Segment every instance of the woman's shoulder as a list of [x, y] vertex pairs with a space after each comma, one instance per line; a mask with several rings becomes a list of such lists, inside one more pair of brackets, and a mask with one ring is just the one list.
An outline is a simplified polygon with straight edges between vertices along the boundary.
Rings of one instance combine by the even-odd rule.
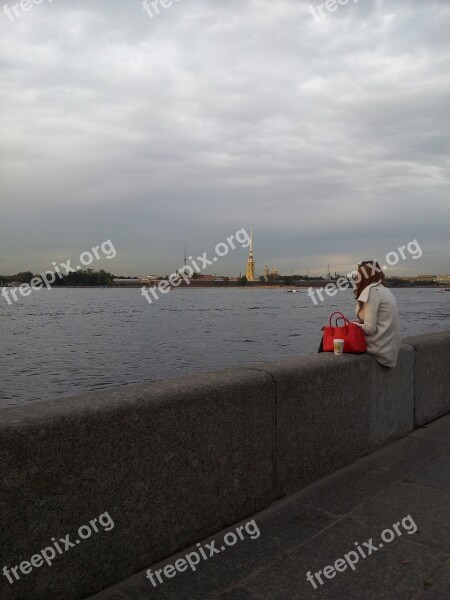
[[396, 299], [392, 292], [389, 288], [383, 285], [379, 285], [372, 289], [375, 290], [379, 298], [387, 300], [391, 301]]
[[376, 283], [378, 284], [373, 285], [372, 284], [368, 290], [368, 299], [369, 301], [375, 298], [378, 298], [380, 294], [381, 288], [383, 287], [381, 283]]

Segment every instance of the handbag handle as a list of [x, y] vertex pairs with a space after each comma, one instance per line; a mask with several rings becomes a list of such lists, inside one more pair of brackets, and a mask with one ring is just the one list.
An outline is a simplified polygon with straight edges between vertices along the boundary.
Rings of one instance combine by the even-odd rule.
[[341, 316], [336, 319], [336, 323], [339, 319], [343, 319], [345, 323], [350, 323], [348, 319], [340, 312], [338, 311], [336, 311], [332, 313], [329, 319], [329, 325], [331, 328], [332, 317], [336, 314], [340, 315]]

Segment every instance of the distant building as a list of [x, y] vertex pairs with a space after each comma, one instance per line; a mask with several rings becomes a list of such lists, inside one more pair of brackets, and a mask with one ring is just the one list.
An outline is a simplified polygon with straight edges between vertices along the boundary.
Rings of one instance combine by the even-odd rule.
[[272, 270], [272, 272], [270, 272], [269, 265], [266, 264], [264, 270], [264, 278], [267, 282], [271, 282], [272, 283], [276, 280], [278, 279], [279, 275], [276, 265]]
[[439, 275], [435, 278], [435, 282], [438, 283], [446, 284], [450, 284], [450, 275]]
[[160, 279], [155, 275], [146, 275], [148, 276], [139, 277], [139, 283], [141, 283], [145, 285], [153, 285], [159, 282]]
[[216, 276], [205, 274], [198, 274], [197, 278], [197, 281], [211, 281], [215, 280]]
[[255, 281], [255, 263], [253, 255], [253, 246], [252, 227], [251, 229], [251, 237], [250, 242], [249, 257], [247, 261], [246, 277], [247, 281]]
[[123, 286], [136, 285], [140, 283], [140, 278], [116, 278], [112, 280], [112, 284], [116, 286]]

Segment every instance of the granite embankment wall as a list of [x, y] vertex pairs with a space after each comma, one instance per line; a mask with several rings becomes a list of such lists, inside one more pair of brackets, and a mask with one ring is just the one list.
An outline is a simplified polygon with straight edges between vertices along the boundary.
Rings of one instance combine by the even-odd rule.
[[75, 542], [79, 528], [107, 511], [115, 526], [107, 532], [103, 528], [57, 556], [51, 567], [45, 563], [26, 574], [17, 569], [20, 579], [11, 585], [4, 573], [0, 579], [0, 597], [5, 600], [79, 600], [268, 506], [275, 500], [297, 490], [450, 411], [450, 331], [405, 339], [396, 369], [382, 368], [370, 355], [318, 355], [144, 385], [135, 385], [0, 410], [1, 533], [0, 569], [16, 567], [66, 535]]

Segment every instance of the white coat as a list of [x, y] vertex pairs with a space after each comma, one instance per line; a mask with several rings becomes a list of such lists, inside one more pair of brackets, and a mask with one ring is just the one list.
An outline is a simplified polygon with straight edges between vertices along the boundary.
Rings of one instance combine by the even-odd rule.
[[366, 336], [367, 352], [374, 355], [379, 363], [387, 367], [395, 367], [401, 345], [400, 325], [396, 300], [391, 291], [379, 282], [368, 285], [356, 300], [364, 303], [358, 313], [358, 305], [356, 305], [356, 313], [359, 320], [359, 324]]

